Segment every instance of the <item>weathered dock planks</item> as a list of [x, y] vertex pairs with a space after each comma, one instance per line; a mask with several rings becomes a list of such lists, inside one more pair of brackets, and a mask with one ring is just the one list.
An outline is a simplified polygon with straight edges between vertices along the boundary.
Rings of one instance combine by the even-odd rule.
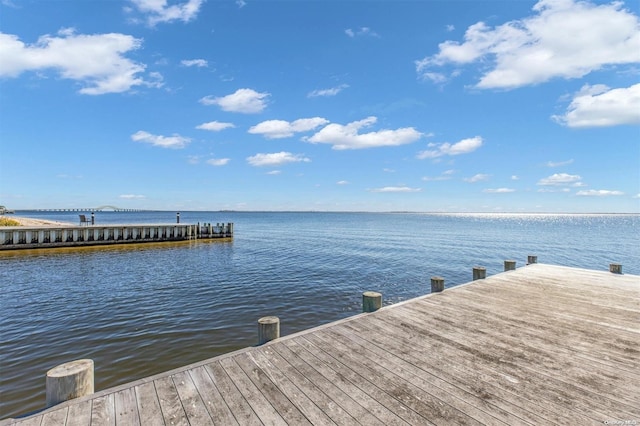
[[26, 418], [6, 421], [1, 424], [36, 425], [283, 425], [413, 425], [466, 424], [471, 425], [640, 424], [640, 277], [556, 266], [535, 264], [367, 313], [145, 379], [66, 402]]

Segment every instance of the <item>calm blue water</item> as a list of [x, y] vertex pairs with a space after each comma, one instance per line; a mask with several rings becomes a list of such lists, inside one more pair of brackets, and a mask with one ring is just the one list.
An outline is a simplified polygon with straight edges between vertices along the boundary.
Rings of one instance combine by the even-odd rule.
[[[605, 270], [611, 262], [623, 263], [623, 272], [640, 275], [640, 215], [556, 215], [295, 213], [181, 212], [181, 223], [212, 222], [235, 222], [235, 239], [231, 242], [205, 242], [73, 250], [0, 253], [0, 285], [2, 289], [0, 316], [0, 419], [44, 407], [44, 373], [54, 366], [74, 359], [91, 358], [95, 360], [96, 390], [109, 387], [255, 344], [257, 339], [257, 318], [267, 315], [279, 315], [283, 335], [334, 321], [360, 312], [362, 291], [381, 291], [387, 305], [428, 293], [431, 275], [444, 276], [447, 287], [470, 281], [473, 265], [486, 266], [488, 275], [502, 272], [504, 259], [514, 259], [523, 267], [529, 254], [537, 255], [539, 262]], [[96, 212], [96, 223], [175, 223], [175, 212]], [[77, 222], [79, 213], [21, 212], [22, 216]]]

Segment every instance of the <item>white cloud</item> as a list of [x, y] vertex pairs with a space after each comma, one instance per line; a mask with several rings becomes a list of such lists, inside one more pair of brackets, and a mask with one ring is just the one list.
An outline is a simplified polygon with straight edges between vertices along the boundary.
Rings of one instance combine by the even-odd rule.
[[237, 0], [235, 1], [236, 5], [240, 8], [242, 8], [247, 5], [246, 1], [242, 0]]
[[145, 131], [139, 131], [130, 136], [132, 140], [138, 142], [148, 143], [154, 146], [157, 146], [165, 148], [184, 148], [192, 139], [185, 137], [175, 134], [171, 136], [167, 136], [155, 135], [149, 133]]
[[280, 175], [282, 172], [279, 170], [272, 170], [274, 171], [270, 171], [265, 174], [269, 175]]
[[510, 193], [515, 192], [515, 189], [509, 188], [498, 188], [494, 189], [484, 189], [483, 192], [486, 193]]
[[511, 180], [519, 180], [519, 177], [516, 175], [512, 175], [511, 178]]
[[419, 152], [417, 155], [417, 159], [437, 158], [446, 155], [451, 155], [449, 156], [471, 153], [483, 145], [483, 139], [479, 136], [476, 137], [464, 139], [454, 144], [448, 143], [437, 144], [431, 143], [427, 146], [432, 149]]
[[223, 166], [229, 163], [230, 159], [228, 158], [224, 158], [216, 159], [213, 158], [208, 160], [207, 159], [206, 163], [213, 166]]
[[447, 32], [451, 32], [455, 30], [455, 26], [451, 24], [447, 24], [449, 25], [446, 25], [446, 30]]
[[487, 174], [477, 174], [469, 178], [465, 178], [463, 179], [465, 182], [474, 183], [487, 180], [491, 176]]
[[346, 29], [345, 32], [346, 35], [352, 38], [362, 36], [379, 37], [379, 35], [368, 27], [359, 27], [361, 28], [355, 30], [351, 29]]
[[420, 188], [414, 188], [403, 186], [393, 186], [389, 187], [376, 188], [369, 190], [370, 192], [383, 193], [405, 193], [420, 192], [423, 190]]
[[455, 170], [451, 169], [443, 172], [440, 176], [430, 177], [426, 176], [421, 179], [424, 181], [441, 181], [448, 180], [452, 179], [452, 175], [455, 174]]
[[260, 123], [250, 128], [248, 132], [252, 134], [260, 134], [269, 139], [273, 139], [291, 137], [296, 133], [309, 131], [328, 123], [329, 121], [320, 117], [309, 118], [299, 119], [292, 122], [281, 120], [268, 120]]
[[203, 123], [195, 127], [198, 129], [212, 131], [216, 132], [217, 131], [221, 131], [228, 128], [234, 128], [235, 126], [234, 124], [230, 123], [214, 121], [211, 122]]
[[248, 88], [239, 89], [232, 94], [221, 97], [215, 97], [207, 96], [201, 99], [200, 102], [205, 105], [218, 105], [222, 110], [230, 112], [236, 112], [250, 114], [262, 112], [266, 107], [267, 103], [267, 98], [271, 95], [268, 93], [260, 93]]
[[415, 62], [418, 75], [431, 79], [435, 69], [448, 65], [458, 66], [477, 62], [483, 64], [492, 63], [492, 67], [479, 80], [477, 88], [503, 88], [510, 89], [545, 82], [555, 78], [579, 78], [607, 65], [631, 64], [640, 62], [638, 47], [640, 40], [640, 25], [638, 17], [623, 8], [623, 2], [617, 1], [607, 4], [595, 4], [588, 1], [564, 0], [540, 0], [533, 8], [534, 13], [530, 16], [494, 27], [481, 22], [471, 25], [466, 31], [463, 43], [449, 40], [440, 44], [438, 53]]
[[146, 16], [146, 21], [149, 26], [154, 26], [159, 23], [177, 21], [188, 22], [195, 18], [205, 0], [190, 0], [180, 3], [169, 5], [167, 0], [130, 0], [139, 12]]
[[583, 191], [579, 191], [575, 194], [578, 196], [617, 196], [624, 195], [624, 193], [620, 191], [614, 190], [581, 190]]
[[0, 33], [0, 77], [16, 77], [26, 71], [41, 71], [51, 69], [58, 71], [61, 77], [80, 82], [83, 86], [79, 92], [83, 94], [95, 95], [125, 92], [136, 86], [148, 86], [157, 87], [161, 85], [156, 75], [155, 81], [146, 81], [139, 75], [145, 71], [145, 65], [132, 61], [123, 55], [140, 48], [143, 41], [128, 35], [115, 33], [86, 35], [76, 34], [74, 29], [61, 29], [56, 36], [42, 35], [34, 45], [26, 45], [14, 35]]
[[584, 86], [576, 95], [568, 107], [566, 114], [552, 116], [552, 119], [561, 124], [574, 128], [615, 126], [629, 124], [640, 124], [640, 84], [636, 84], [631, 87], [612, 89], [604, 85]]
[[311, 160], [299, 154], [293, 154], [289, 152], [280, 152], [278, 153], [260, 153], [253, 156], [247, 157], [247, 161], [250, 165], [255, 166], [278, 166], [290, 163], [301, 162], [310, 162]]
[[190, 67], [194, 66], [197, 67], [208, 67], [208, 63], [206, 60], [202, 59], [194, 59], [192, 60], [182, 60], [181, 63], [183, 66]]
[[314, 97], [325, 97], [334, 96], [341, 92], [343, 90], [349, 87], [350, 86], [346, 84], [342, 84], [340, 85], [332, 88], [326, 89], [321, 89], [315, 90], [309, 93], [308, 93], [307, 97], [311, 98]]
[[124, 199], [142, 199], [147, 198], [143, 195], [127, 194], [123, 194], [119, 196], [119, 198]]
[[347, 185], [351, 182], [349, 182], [345, 180], [342, 180], [335, 183], [338, 185]]
[[546, 178], [540, 179], [537, 184], [541, 186], [564, 186], [574, 184], [572, 185], [580, 184], [581, 176], [577, 175], [572, 175], [565, 173], [556, 173]]
[[568, 159], [570, 160], [556, 162], [550, 161], [549, 160], [546, 164], [546, 166], [551, 168], [564, 166], [567, 165], [571, 164], [575, 161], [572, 159]]
[[377, 118], [372, 116], [365, 119], [353, 122], [343, 125], [333, 123], [326, 126], [318, 132], [305, 140], [312, 143], [327, 143], [333, 145], [333, 149], [340, 150], [369, 148], [387, 146], [397, 146], [412, 143], [420, 138], [423, 135], [412, 127], [395, 129], [396, 130], [383, 130], [362, 134], [357, 133], [361, 128], [371, 126], [377, 122]]

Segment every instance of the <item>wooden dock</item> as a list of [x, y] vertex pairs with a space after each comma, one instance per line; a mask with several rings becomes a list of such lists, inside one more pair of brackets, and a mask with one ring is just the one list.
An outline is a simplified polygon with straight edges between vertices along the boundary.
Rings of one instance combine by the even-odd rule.
[[122, 224], [74, 226], [36, 226], [28, 227], [22, 226], [0, 227], [0, 250], [13, 250], [86, 246], [109, 245], [135, 243], [150, 243], [184, 241], [202, 239], [233, 238], [233, 223], [203, 224], [177, 224]]
[[225, 355], [60, 404], [35, 415], [2, 424], [37, 425], [351, 425], [527, 425], [640, 425], [640, 276], [535, 264], [384, 308]]

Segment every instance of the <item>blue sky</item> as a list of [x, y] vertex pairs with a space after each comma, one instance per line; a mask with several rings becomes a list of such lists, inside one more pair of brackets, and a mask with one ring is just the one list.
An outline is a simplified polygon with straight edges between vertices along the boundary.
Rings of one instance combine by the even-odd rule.
[[615, 2], [559, 0], [525, 1], [342, 1], [126, 0], [62, 1], [0, 0], [0, 203], [14, 209], [100, 206], [176, 210], [298, 210], [504, 212], [640, 212], [640, 8], [637, 1]]

